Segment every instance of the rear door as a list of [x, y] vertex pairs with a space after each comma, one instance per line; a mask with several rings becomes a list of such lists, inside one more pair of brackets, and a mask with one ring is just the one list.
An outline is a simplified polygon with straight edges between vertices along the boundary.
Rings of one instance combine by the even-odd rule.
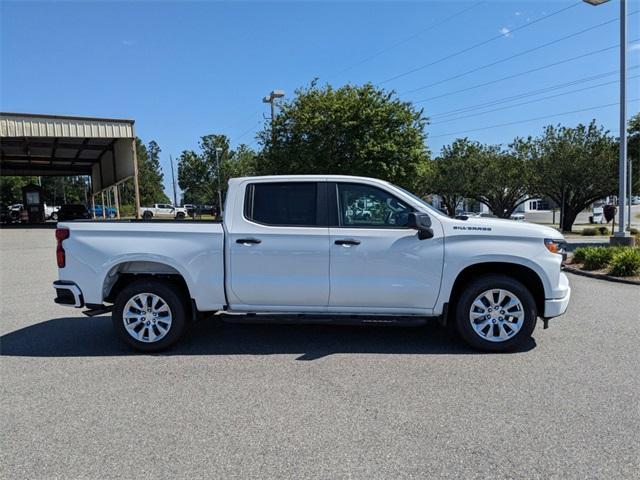
[[233, 223], [229, 228], [227, 243], [229, 254], [229, 264], [227, 268], [229, 304], [236, 310], [258, 309], [276, 311], [326, 311], [329, 297], [329, 234], [327, 222], [326, 182], [310, 181], [272, 182], [258, 181], [244, 183], [244, 203], [234, 207]]
[[434, 307], [439, 291], [444, 252], [442, 230], [433, 215], [434, 238], [419, 240], [416, 230], [406, 228], [408, 214], [415, 209], [392, 193], [376, 186], [356, 183], [328, 183], [328, 202], [334, 213], [330, 215], [330, 279], [331, 289], [329, 311], [352, 311], [384, 313], [426, 313]]

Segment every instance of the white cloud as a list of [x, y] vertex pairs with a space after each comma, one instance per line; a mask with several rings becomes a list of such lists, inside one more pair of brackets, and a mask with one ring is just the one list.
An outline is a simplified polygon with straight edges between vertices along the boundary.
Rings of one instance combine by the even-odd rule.
[[121, 44], [125, 46], [131, 46], [135, 45], [136, 42], [132, 40], [128, 40], [124, 39], [126, 40], [121, 40]]
[[515, 16], [521, 16], [522, 14], [522, 12], [518, 11], [516, 11], [515, 14]]
[[628, 48], [629, 51], [636, 51], [640, 50], [640, 42], [636, 42], [636, 43], [631, 44]]
[[502, 27], [499, 31], [503, 36], [507, 37], [511, 37], [512, 35], [512, 34], [510, 29], [506, 27]]

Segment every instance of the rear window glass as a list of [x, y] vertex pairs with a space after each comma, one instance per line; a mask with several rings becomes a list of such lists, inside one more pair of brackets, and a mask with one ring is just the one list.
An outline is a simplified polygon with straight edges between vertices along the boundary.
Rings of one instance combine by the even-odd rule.
[[285, 183], [260, 183], [252, 184], [248, 187], [245, 208], [245, 216], [249, 219], [259, 223], [278, 226], [317, 226], [317, 184], [313, 182], [287, 182]]

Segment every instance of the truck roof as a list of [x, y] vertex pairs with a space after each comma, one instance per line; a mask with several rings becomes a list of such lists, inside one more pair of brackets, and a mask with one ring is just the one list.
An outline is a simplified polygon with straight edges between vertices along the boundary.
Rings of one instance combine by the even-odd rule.
[[323, 175], [276, 175], [262, 176], [240, 177], [230, 179], [228, 183], [241, 183], [248, 180], [267, 180], [282, 181], [305, 180], [310, 180], [343, 181], [351, 181], [356, 180], [369, 181], [373, 181], [388, 184], [389, 182], [379, 179], [369, 177], [342, 175], [327, 174]]

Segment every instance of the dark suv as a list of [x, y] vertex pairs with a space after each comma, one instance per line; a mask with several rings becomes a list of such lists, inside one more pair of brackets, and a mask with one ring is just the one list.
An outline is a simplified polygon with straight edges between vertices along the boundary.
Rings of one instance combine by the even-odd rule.
[[80, 204], [67, 204], [61, 206], [58, 212], [58, 221], [63, 221], [83, 219], [88, 219], [92, 217], [88, 210], [84, 205]]

